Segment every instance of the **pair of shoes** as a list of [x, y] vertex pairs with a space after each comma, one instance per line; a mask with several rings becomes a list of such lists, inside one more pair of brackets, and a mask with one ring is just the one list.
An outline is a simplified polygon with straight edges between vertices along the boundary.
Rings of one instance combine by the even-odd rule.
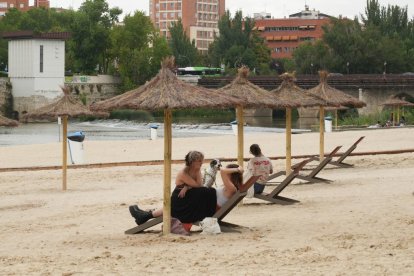
[[131, 216], [135, 218], [135, 222], [139, 225], [144, 223], [150, 219], [153, 218], [152, 213], [153, 212], [144, 211], [140, 209], [139, 208], [137, 205], [131, 205], [133, 206], [129, 206], [129, 211], [131, 215]]

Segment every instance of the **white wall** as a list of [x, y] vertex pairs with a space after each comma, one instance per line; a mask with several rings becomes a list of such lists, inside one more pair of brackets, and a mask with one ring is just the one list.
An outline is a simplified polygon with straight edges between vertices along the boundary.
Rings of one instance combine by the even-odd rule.
[[[36, 101], [40, 103], [45, 104], [63, 95], [60, 86], [64, 86], [65, 76], [64, 78], [65, 60], [65, 42], [58, 40], [30, 39], [22, 39], [9, 41], [9, 66], [8, 64], [10, 81], [12, 84], [12, 92], [14, 99], [15, 107], [20, 107], [14, 110], [23, 108], [26, 110], [32, 110], [39, 107]], [[43, 73], [40, 69], [40, 46], [43, 45]], [[31, 104], [30, 99], [34, 102]]]
[[8, 42], [8, 60], [9, 78], [29, 77], [34, 77], [33, 66], [33, 40], [13, 40]]
[[[26, 39], [9, 41], [9, 75], [13, 88], [13, 95], [16, 97], [29, 97], [39, 93], [48, 98], [56, 98], [56, 92], [60, 91], [59, 86], [64, 86], [64, 69], [65, 47], [65, 42], [56, 40]], [[43, 45], [43, 72], [40, 72], [40, 46]]]
[[[33, 67], [34, 77], [38, 77], [51, 78], [55, 77], [60, 78], [64, 78], [65, 58], [65, 45], [64, 41], [52, 40], [34, 40], [32, 49], [33, 53], [33, 61], [32, 65]], [[43, 73], [40, 72], [40, 46], [43, 45]]]

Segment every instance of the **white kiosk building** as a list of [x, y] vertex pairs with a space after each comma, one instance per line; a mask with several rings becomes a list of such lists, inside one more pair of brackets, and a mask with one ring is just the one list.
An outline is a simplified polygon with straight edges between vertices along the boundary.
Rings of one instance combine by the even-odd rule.
[[65, 66], [65, 40], [70, 37], [70, 33], [66, 32], [60, 33], [44, 33], [36, 34], [31, 31], [18, 31], [18, 32], [3, 33], [3, 38], [9, 39], [8, 48], [8, 60], [9, 76], [12, 87], [12, 93], [14, 101], [14, 110], [20, 114], [32, 111], [53, 101], [62, 94], [60, 87], [64, 85], [65, 78], [64, 74]]

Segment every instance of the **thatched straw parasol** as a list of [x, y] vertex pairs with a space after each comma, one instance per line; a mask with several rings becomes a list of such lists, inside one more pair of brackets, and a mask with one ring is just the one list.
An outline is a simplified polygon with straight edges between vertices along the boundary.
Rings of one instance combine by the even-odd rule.
[[395, 121], [395, 114], [393, 111], [392, 116], [393, 125], [395, 125], [395, 123], [399, 121], [400, 113], [400, 107], [407, 107], [414, 106], [414, 104], [405, 100], [404, 98], [402, 99], [399, 98], [394, 95], [393, 95], [385, 101], [382, 105], [388, 107], [393, 107], [397, 109], [397, 118]]
[[273, 108], [271, 109], [279, 108], [294, 107], [295, 104], [276, 99], [272, 93], [257, 86], [247, 80], [247, 77], [249, 73], [249, 69], [246, 67], [241, 67], [239, 70], [238, 75], [231, 83], [219, 89], [217, 92], [235, 97], [242, 101], [237, 107], [236, 111], [238, 127], [238, 162], [239, 166], [243, 167], [243, 157], [244, 159], [243, 146], [244, 143], [243, 138], [243, 108]]
[[89, 110], [89, 108], [78, 101], [70, 95], [70, 90], [66, 87], [61, 87], [64, 94], [62, 98], [53, 103], [49, 104], [22, 116], [22, 121], [34, 120], [41, 119], [50, 119], [54, 118], [61, 117], [63, 122], [62, 157], [62, 161], [63, 178], [62, 189], [65, 190], [67, 189], [67, 126], [67, 121], [68, 117], [76, 117], [88, 115], [93, 115], [104, 116], [108, 114], [102, 113], [95, 113]]
[[328, 73], [327, 71], [319, 71], [320, 81], [319, 85], [307, 91], [308, 93], [321, 99], [325, 103], [320, 106], [319, 118], [320, 122], [320, 160], [322, 161], [324, 157], [324, 106], [333, 106], [340, 107], [341, 105], [346, 106], [352, 106], [358, 108], [366, 106], [366, 104], [352, 96], [348, 95], [343, 92], [328, 85], [327, 81]]
[[290, 173], [292, 164], [291, 163], [291, 131], [292, 119], [291, 117], [292, 107], [308, 107], [318, 106], [322, 104], [322, 100], [306, 93], [305, 90], [295, 85], [294, 80], [294, 73], [285, 73], [280, 76], [282, 80], [281, 85], [277, 88], [271, 91], [275, 96], [277, 100], [284, 102], [289, 102], [294, 106], [290, 107], [286, 107], [286, 174]]
[[179, 80], [171, 70], [174, 66], [174, 58], [170, 57], [165, 59], [162, 63], [162, 67], [158, 74], [151, 80], [144, 85], [136, 89], [110, 99], [97, 103], [92, 106], [92, 110], [109, 110], [125, 108], [140, 110], [164, 110], [164, 197], [163, 220], [163, 234], [169, 234], [171, 230], [171, 204], [170, 200], [171, 188], [171, 152], [172, 146], [171, 131], [171, 113], [172, 109], [219, 108], [233, 107], [240, 102], [232, 97], [221, 94], [215, 91], [191, 85]]
[[16, 121], [11, 119], [9, 119], [1, 115], [0, 116], [0, 126], [12, 127], [16, 127], [20, 124]]

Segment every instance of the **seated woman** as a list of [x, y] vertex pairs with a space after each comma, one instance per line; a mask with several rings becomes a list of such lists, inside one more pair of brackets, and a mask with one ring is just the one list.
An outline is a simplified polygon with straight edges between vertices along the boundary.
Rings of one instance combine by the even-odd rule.
[[[171, 207], [172, 209], [171, 216], [177, 218], [184, 223], [191, 223], [203, 220], [206, 217], [210, 217], [214, 215], [215, 211], [226, 203], [228, 199], [232, 197], [238, 190], [245, 191], [248, 189], [243, 185], [242, 180], [243, 170], [241, 170], [237, 164], [229, 164], [226, 168], [222, 168], [220, 171], [223, 182], [223, 186], [216, 189], [203, 187], [199, 188], [187, 188], [187, 186], [179, 189], [175, 189], [172, 195]], [[164, 210], [160, 209], [149, 211], [142, 211], [137, 205], [129, 206], [130, 214], [135, 218], [138, 225], [144, 223], [152, 218], [161, 216]], [[194, 190], [197, 190], [197, 196], [193, 195]], [[193, 182], [188, 179], [186, 179], [186, 183]], [[180, 179], [180, 172], [176, 177]], [[187, 198], [186, 202], [181, 200]], [[214, 196], [210, 195], [214, 192]]]

